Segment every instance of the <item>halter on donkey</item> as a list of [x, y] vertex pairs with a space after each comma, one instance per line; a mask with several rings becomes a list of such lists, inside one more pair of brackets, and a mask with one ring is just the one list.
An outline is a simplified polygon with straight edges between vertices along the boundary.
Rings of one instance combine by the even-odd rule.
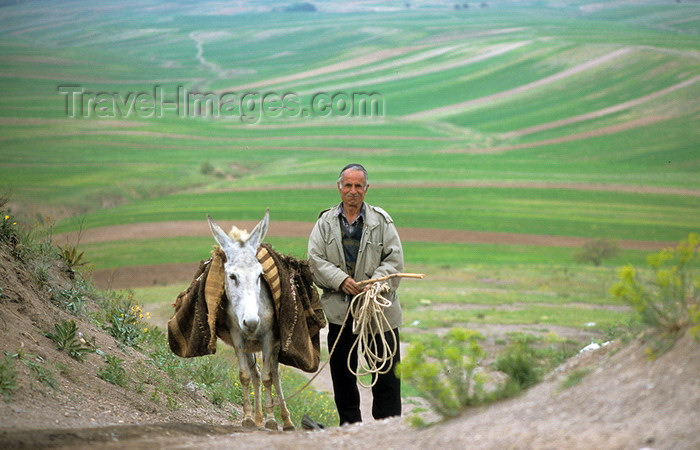
[[[280, 348], [279, 333], [276, 327], [274, 309], [271, 293], [263, 277], [263, 269], [256, 256], [257, 249], [267, 233], [269, 222], [269, 210], [250, 234], [239, 231], [234, 227], [230, 237], [208, 216], [207, 217], [212, 234], [226, 256], [224, 267], [226, 275], [225, 289], [228, 300], [225, 314], [222, 321], [217, 321], [216, 331], [219, 338], [235, 349], [239, 365], [239, 376], [243, 391], [243, 401], [244, 417], [241, 425], [248, 427], [261, 427], [264, 419], [266, 428], [277, 430], [278, 426], [274, 417], [272, 391], [273, 383], [277, 394], [284, 430], [293, 430], [294, 426], [284, 400], [279, 376], [278, 357]], [[251, 406], [248, 394], [251, 380], [253, 384], [255, 413], [251, 418]], [[256, 362], [255, 353], [262, 351], [262, 378]], [[261, 399], [260, 384], [261, 378], [265, 391], [265, 402], [264, 415]]]

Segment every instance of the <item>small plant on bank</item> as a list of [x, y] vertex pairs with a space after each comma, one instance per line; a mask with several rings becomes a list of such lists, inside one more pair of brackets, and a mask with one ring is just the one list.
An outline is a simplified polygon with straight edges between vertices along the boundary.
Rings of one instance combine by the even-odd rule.
[[578, 369], [571, 372], [561, 384], [560, 390], [564, 390], [572, 387], [580, 383], [592, 370], [591, 368], [581, 368], [583, 369]]
[[0, 241], [8, 243], [12, 248], [19, 242], [19, 237], [16, 220], [12, 216], [9, 210], [6, 206], [9, 201], [9, 196], [6, 194], [0, 194]]
[[57, 290], [58, 291], [51, 290], [51, 297], [52, 301], [63, 309], [74, 315], [81, 315], [84, 313], [87, 302], [84, 291], [76, 286], [71, 286], [70, 288]]
[[639, 271], [630, 265], [622, 267], [619, 271], [619, 281], [613, 285], [610, 291], [613, 296], [632, 306], [641, 322], [656, 331], [651, 347], [652, 356], [671, 347], [677, 338], [688, 328], [696, 337], [700, 331], [700, 278], [698, 274], [699, 260], [700, 235], [692, 233], [674, 249], [666, 249], [648, 256], [647, 263], [650, 271]]
[[579, 346], [577, 342], [566, 340], [554, 334], [549, 334], [543, 337], [522, 333], [512, 333], [510, 336], [511, 342], [502, 354], [494, 362], [493, 367], [497, 370], [508, 375], [508, 381], [493, 395], [494, 399], [512, 396], [538, 383], [542, 379], [543, 375], [561, 364], [578, 351]]
[[399, 366], [402, 380], [412, 386], [423, 398], [427, 400], [435, 412], [445, 417], [453, 417], [466, 407], [480, 404], [484, 399], [485, 374], [477, 372], [478, 365], [485, 353], [477, 341], [483, 337], [478, 333], [467, 329], [453, 328], [443, 337], [434, 336], [409, 347]]
[[13, 392], [19, 388], [16, 381], [16, 372], [14, 366], [14, 362], [12, 358], [5, 356], [0, 361], [0, 393], [5, 401], [9, 400]]
[[7, 358], [9, 358], [21, 361], [25, 366], [29, 368], [33, 376], [41, 383], [54, 389], [58, 389], [58, 382], [56, 381], [54, 372], [46, 364], [44, 358], [39, 355], [29, 353], [25, 353], [21, 350], [14, 353], [4, 352]]
[[618, 255], [620, 252], [618, 245], [613, 241], [602, 238], [591, 240], [584, 243], [581, 250], [574, 256], [577, 261], [588, 263], [592, 263], [597, 267], [601, 265], [603, 260], [611, 258]]
[[112, 355], [104, 355], [105, 366], [97, 370], [97, 376], [102, 379], [117, 386], [126, 387], [129, 380], [125, 369], [122, 365], [124, 360]]
[[107, 301], [105, 318], [107, 322], [105, 328], [108, 333], [125, 345], [133, 347], [138, 347], [139, 342], [143, 339], [143, 331], [146, 326], [142, 321], [150, 317], [149, 313], [144, 314], [141, 306], [137, 304], [133, 297], [133, 293], [129, 293], [125, 296], [117, 296]]
[[86, 353], [94, 351], [91, 348], [83, 346], [79, 339], [77, 326], [74, 320], [68, 321], [64, 320], [59, 324], [54, 324], [55, 331], [54, 333], [46, 332], [45, 336], [54, 341], [58, 349], [64, 351], [75, 360], [80, 361], [84, 361]]
[[540, 381], [540, 371], [538, 370], [535, 353], [534, 349], [529, 346], [525, 340], [518, 340], [509, 346], [504, 355], [496, 360], [493, 367], [509, 376], [505, 390], [511, 394], [516, 393], [533, 385]]
[[60, 255], [66, 263], [71, 271], [76, 268], [83, 266], [89, 263], [88, 261], [83, 259], [84, 255], [84, 252], [78, 252], [77, 246], [73, 245], [66, 245], [64, 246], [59, 246]]

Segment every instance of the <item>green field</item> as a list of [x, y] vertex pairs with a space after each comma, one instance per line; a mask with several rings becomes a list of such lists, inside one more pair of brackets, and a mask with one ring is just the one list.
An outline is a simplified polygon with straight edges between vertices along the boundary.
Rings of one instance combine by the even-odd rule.
[[[69, 1], [28, 1], [0, 7], [0, 191], [10, 194], [12, 213], [26, 223], [55, 221], [55, 233], [146, 222], [204, 220], [206, 213], [221, 221], [258, 220], [269, 206], [273, 221], [313, 222], [319, 212], [338, 201], [334, 186], [338, 170], [349, 162], [360, 162], [369, 169], [371, 188], [366, 199], [389, 210], [399, 227], [664, 243], [679, 241], [700, 226], [700, 4], [649, 0], [631, 3], [499, 1], [457, 9], [452, 2], [318, 2], [316, 13], [282, 12], [283, 3], [264, 1], [178, 3], [157, 0]], [[628, 262], [643, 266], [646, 253], [632, 246], [597, 269], [574, 260], [575, 249], [565, 246], [471, 242], [439, 243], [406, 238], [406, 266], [429, 275], [425, 282], [404, 282], [407, 326], [420, 318], [424, 329], [490, 325], [559, 326], [602, 332], [606, 326], [629, 319], [629, 311], [594, 306], [615, 306], [606, 289], [615, 277], [615, 267]], [[214, 241], [204, 235], [80, 244], [97, 271], [150, 264], [195, 262], [205, 257]], [[269, 237], [278, 250], [305, 257], [306, 237]], [[168, 303], [178, 287], [140, 288], [145, 303]], [[330, 102], [325, 110], [313, 102], [323, 94]]]

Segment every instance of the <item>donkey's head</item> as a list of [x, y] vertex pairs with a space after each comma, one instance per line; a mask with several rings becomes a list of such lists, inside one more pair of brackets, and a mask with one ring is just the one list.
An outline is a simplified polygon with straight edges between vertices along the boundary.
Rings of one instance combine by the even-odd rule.
[[261, 320], [260, 316], [261, 308], [260, 302], [262, 277], [263, 269], [256, 256], [257, 249], [267, 233], [269, 222], [269, 209], [262, 219], [249, 234], [234, 227], [230, 236], [226, 233], [208, 216], [208, 223], [215, 239], [226, 255], [226, 261], [224, 266], [226, 274], [225, 288], [230, 304], [232, 319], [236, 321], [244, 334], [251, 335], [256, 333]]

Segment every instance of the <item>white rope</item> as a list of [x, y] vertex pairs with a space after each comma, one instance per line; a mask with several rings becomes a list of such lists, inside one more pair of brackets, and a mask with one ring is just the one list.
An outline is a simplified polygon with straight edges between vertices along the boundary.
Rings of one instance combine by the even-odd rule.
[[[349, 371], [357, 376], [360, 385], [364, 387], [372, 387], [377, 381], [379, 375], [388, 373], [392, 368], [393, 359], [397, 352], [398, 345], [395, 333], [384, 313], [384, 309], [390, 306], [391, 302], [381, 294], [390, 290], [389, 284], [385, 282], [374, 282], [369, 289], [355, 296], [352, 300], [349, 308], [353, 316], [353, 324], [352, 333], [358, 335], [348, 355], [347, 363]], [[356, 371], [352, 366], [351, 361], [352, 355], [356, 350], [358, 357], [358, 366]], [[359, 378], [368, 374], [372, 375], [372, 381], [367, 385]], [[388, 343], [383, 330], [385, 328], [391, 331], [392, 343]]]
[[[390, 289], [388, 283], [375, 282], [370, 289], [359, 294], [353, 298], [344, 318], [343, 323], [332, 347], [329, 351], [329, 357], [315, 374], [298, 390], [290, 396], [284, 396], [285, 401], [294, 397], [302, 392], [324, 369], [328, 365], [347, 323], [348, 316], [353, 313], [353, 334], [358, 334], [349, 353], [347, 362], [349, 370], [358, 377], [359, 384], [365, 387], [371, 387], [376, 383], [377, 377], [373, 377], [373, 381], [368, 385], [359, 380], [359, 376], [372, 373], [383, 374], [388, 372], [392, 367], [391, 363], [384, 369], [380, 371], [387, 360], [392, 361], [396, 353], [398, 344], [395, 333], [383, 313], [383, 308], [390, 306], [391, 302], [380, 294]], [[381, 358], [371, 350], [380, 348], [376, 345], [376, 337], [372, 332], [371, 324], [377, 324], [386, 323], [391, 331], [393, 338], [394, 346], [390, 350], [382, 331], [382, 326], [378, 328], [381, 339], [385, 357]], [[351, 356], [356, 347], [361, 351], [368, 349], [368, 353], [358, 353], [358, 363], [359, 367], [356, 372], [350, 363]], [[360, 365], [360, 354], [364, 359], [366, 365]], [[359, 310], [358, 315], [353, 311]], [[368, 341], [373, 343], [368, 346]]]
[[[423, 278], [423, 274], [396, 273], [380, 278], [362, 281], [357, 284], [373, 284], [370, 288], [354, 297], [347, 311], [340, 330], [332, 347], [329, 351], [329, 357], [315, 374], [296, 392], [289, 396], [284, 396], [285, 400], [293, 398], [304, 390], [323, 370], [328, 365], [338, 343], [341, 335], [347, 323], [348, 316], [353, 313], [353, 334], [359, 334], [349, 352], [347, 364], [349, 369], [356, 376], [363, 387], [372, 387], [376, 382], [378, 377], [374, 376], [372, 382], [366, 386], [358, 377], [366, 374], [384, 374], [393, 368], [391, 363], [398, 349], [396, 334], [386, 318], [383, 309], [391, 305], [390, 301], [383, 297], [381, 293], [389, 291], [390, 287], [388, 283], [379, 281], [396, 277]], [[358, 371], [354, 370], [350, 362], [350, 358], [356, 346], [358, 350]], [[389, 346], [382, 330], [385, 323], [392, 334], [393, 346]], [[381, 345], [377, 345], [376, 336], [379, 336]], [[364, 360], [364, 364], [360, 365], [360, 354]], [[382, 348], [384, 352], [378, 352], [378, 348]]]

